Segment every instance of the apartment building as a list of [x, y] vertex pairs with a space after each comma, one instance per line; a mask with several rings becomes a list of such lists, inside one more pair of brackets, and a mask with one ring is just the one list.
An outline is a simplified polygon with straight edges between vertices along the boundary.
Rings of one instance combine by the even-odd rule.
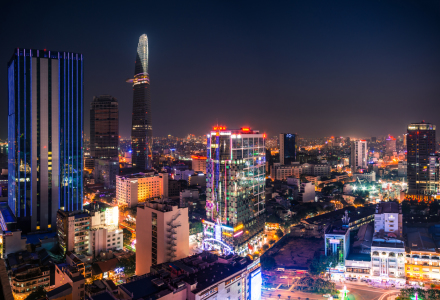
[[[44, 263], [41, 255], [35, 252], [19, 251], [21, 252], [12, 253], [7, 256], [6, 263], [8, 270], [8, 274], [13, 294], [15, 299], [23, 299], [38, 288], [41, 287], [48, 290], [50, 286], [50, 269], [49, 265]], [[43, 252], [47, 253], [45, 250]]]
[[88, 213], [81, 210], [68, 212], [63, 210], [58, 210], [57, 215], [57, 231], [59, 244], [61, 249], [64, 255], [68, 251], [69, 251], [81, 254], [82, 253], [87, 253], [89, 250], [89, 233], [91, 220], [90, 219], [90, 215]]
[[423, 283], [435, 280], [440, 280], [440, 256], [434, 241], [429, 233], [417, 231], [415, 232], [411, 232], [407, 234], [408, 241], [407, 248], [409, 250], [406, 254], [406, 260], [405, 269], [406, 277], [410, 284], [417, 283]]
[[159, 263], [169, 262], [189, 256], [189, 236], [188, 207], [180, 207], [179, 201], [163, 200], [153, 200], [137, 207], [136, 247], [143, 250], [136, 252], [136, 275], [143, 275], [150, 272], [150, 267]]

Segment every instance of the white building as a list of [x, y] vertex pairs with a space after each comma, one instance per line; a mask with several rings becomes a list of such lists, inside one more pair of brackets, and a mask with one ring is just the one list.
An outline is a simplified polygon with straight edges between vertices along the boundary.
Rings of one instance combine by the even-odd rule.
[[168, 197], [168, 174], [164, 173], [155, 174], [151, 172], [152, 173], [139, 173], [122, 176], [117, 176], [116, 199], [119, 205], [126, 205], [131, 208], [136, 206], [140, 202], [144, 202], [147, 200], [162, 197]]
[[366, 140], [361, 140], [357, 141], [352, 141], [351, 144], [351, 161], [352, 173], [356, 173], [358, 169], [367, 169], [367, 165], [368, 151], [367, 144]]
[[357, 180], [358, 178], [361, 179], [365, 180], [369, 182], [375, 182], [376, 180], [376, 173], [373, 171], [370, 172], [356, 173], [353, 174], [353, 179]]
[[155, 201], [145, 202], [143, 206], [137, 206], [136, 248], [143, 251], [136, 251], [136, 275], [143, 275], [149, 273], [152, 265], [160, 264], [169, 261], [169, 262], [187, 257], [189, 254], [189, 232], [188, 207], [180, 207], [179, 204], [170, 200]]
[[288, 177], [293, 176], [299, 178], [301, 174], [301, 165], [297, 162], [290, 165], [282, 165], [278, 163], [274, 163], [271, 170], [271, 177], [276, 180], [286, 180]]
[[399, 204], [394, 202], [382, 202], [376, 205], [375, 218], [375, 233], [379, 233], [382, 229], [385, 233], [390, 233], [395, 234], [396, 237], [402, 237], [402, 229], [403, 225], [401, 208]]
[[383, 238], [375, 238], [372, 243], [371, 252], [372, 265], [371, 270], [371, 279], [381, 282], [396, 283], [404, 284], [406, 282], [405, 275], [405, 250], [404, 243], [402, 240], [385, 237]]
[[315, 200], [315, 186], [313, 183], [309, 182], [302, 182], [299, 187], [298, 200], [303, 202], [314, 202]]
[[106, 252], [109, 250], [119, 250], [123, 249], [123, 229], [113, 228], [98, 227], [96, 228], [92, 228], [89, 233], [89, 255], [93, 255], [93, 257], [98, 257], [101, 252]]

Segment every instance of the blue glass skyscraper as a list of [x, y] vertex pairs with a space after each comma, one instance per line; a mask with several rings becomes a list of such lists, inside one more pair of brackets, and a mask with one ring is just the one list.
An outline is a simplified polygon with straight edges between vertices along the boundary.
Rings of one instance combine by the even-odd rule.
[[66, 210], [82, 210], [83, 188], [82, 177], [83, 161], [83, 54], [27, 49], [16, 49], [8, 65], [8, 92], [9, 98], [8, 125], [8, 145], [9, 149], [8, 160], [8, 203], [18, 222], [18, 227], [25, 232], [50, 230], [55, 227], [57, 210], [60, 208]]

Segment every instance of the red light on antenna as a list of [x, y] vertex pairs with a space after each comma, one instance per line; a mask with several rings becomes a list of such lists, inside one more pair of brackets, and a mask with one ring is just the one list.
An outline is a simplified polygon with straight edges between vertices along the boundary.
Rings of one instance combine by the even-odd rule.
[[46, 51], [46, 49], [43, 50]]

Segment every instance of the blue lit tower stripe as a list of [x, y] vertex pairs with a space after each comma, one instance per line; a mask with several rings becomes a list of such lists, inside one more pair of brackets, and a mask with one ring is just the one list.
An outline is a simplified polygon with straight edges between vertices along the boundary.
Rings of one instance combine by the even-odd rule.
[[80, 188], [81, 194], [80, 202], [81, 204], [81, 209], [83, 209], [83, 189], [82, 187], [83, 183], [82, 178], [83, 180], [83, 157], [84, 153], [83, 148], [83, 138], [84, 140], [83, 129], [84, 124], [83, 121], [84, 121], [83, 116], [84, 109], [83, 104], [83, 84], [82, 86], [83, 80], [83, 57], [81, 53], [81, 80], [79, 84], [80, 84], [81, 88], [81, 95], [80, 93], [81, 99], [80, 101], [81, 105], [81, 146], [80, 171], [80, 177], [81, 190]]
[[[17, 215], [19, 218], [21, 215], [21, 204], [20, 206], [21, 200], [21, 190], [19, 185], [20, 181], [20, 177], [19, 167], [21, 156], [21, 138], [20, 134], [21, 130], [20, 122], [18, 120], [17, 125], [17, 129], [16, 133], [18, 141], [18, 150], [16, 163], [14, 167], [17, 169], [18, 178], [16, 186], [17, 185], [18, 186], [17, 190], [18, 194], [16, 199], [18, 204]], [[18, 82], [17, 95], [17, 99], [20, 99], [20, 68], [19, 51], [17, 48], [17, 57], [18, 55], [17, 64], [17, 68], [18, 72], [17, 76]], [[18, 113], [16, 118], [19, 120], [21, 117], [21, 107], [19, 104], [19, 100], [15, 102], [17, 107], [18, 107]]]

